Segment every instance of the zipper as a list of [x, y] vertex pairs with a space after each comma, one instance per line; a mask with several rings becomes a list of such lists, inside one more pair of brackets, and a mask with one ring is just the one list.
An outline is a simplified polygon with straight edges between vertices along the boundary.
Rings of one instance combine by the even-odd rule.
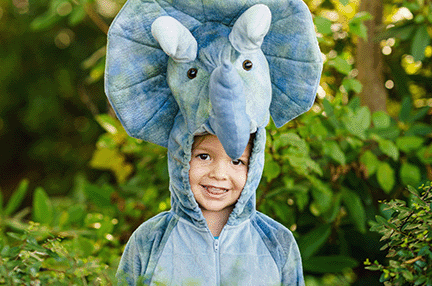
[[216, 272], [216, 285], [220, 286], [220, 235], [218, 239], [214, 238], [213, 238], [214, 240], [213, 245], [215, 253]]

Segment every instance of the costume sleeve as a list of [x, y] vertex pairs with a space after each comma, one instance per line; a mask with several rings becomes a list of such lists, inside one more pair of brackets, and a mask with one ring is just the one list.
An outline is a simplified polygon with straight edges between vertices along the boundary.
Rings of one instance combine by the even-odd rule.
[[139, 251], [137, 250], [136, 231], [131, 237], [128, 242], [122, 255], [116, 275], [117, 280], [119, 285], [126, 285], [133, 286], [137, 285], [138, 279], [140, 275], [142, 267], [142, 264]]
[[148, 220], [139, 226], [134, 232], [127, 243], [123, 254], [120, 261], [116, 276], [119, 285], [135, 286], [136, 285], [149, 285], [151, 281], [157, 262], [161, 254], [167, 240], [178, 219], [174, 217], [172, 213], [168, 212], [163, 212]]
[[288, 285], [292, 286], [295, 285], [300, 286], [304, 286], [305, 284], [303, 275], [303, 271], [301, 258], [299, 249], [293, 237], [291, 245], [290, 246], [288, 255], [285, 263], [282, 269], [282, 278], [281, 285]]

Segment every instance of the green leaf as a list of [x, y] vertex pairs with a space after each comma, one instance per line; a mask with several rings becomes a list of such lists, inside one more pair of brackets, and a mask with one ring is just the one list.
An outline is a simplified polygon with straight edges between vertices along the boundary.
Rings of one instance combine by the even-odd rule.
[[362, 86], [361, 82], [356, 79], [349, 78], [345, 78], [342, 83], [342, 84], [347, 92], [352, 90], [353, 91], [356, 93], [360, 93], [362, 90]]
[[354, 224], [358, 230], [362, 233], [366, 233], [366, 213], [362, 202], [360, 196], [359, 198], [358, 194], [348, 189], [344, 188], [342, 193], [342, 197], [351, 219]]
[[24, 199], [28, 189], [29, 181], [26, 179], [22, 179], [17, 189], [12, 195], [7, 204], [4, 212], [5, 216], [9, 216], [13, 213], [19, 208], [21, 204]]
[[91, 69], [89, 75], [86, 79], [86, 83], [89, 84], [95, 83], [103, 78], [105, 69], [105, 61], [103, 60], [99, 60]]
[[420, 109], [411, 116], [409, 117], [408, 122], [411, 123], [422, 120], [426, 115], [428, 115], [430, 108], [431, 107], [427, 106]]
[[350, 20], [349, 24], [350, 32], [366, 40], [367, 38], [367, 29], [363, 22], [369, 20], [373, 18], [371, 14], [368, 13], [363, 11], [358, 13]]
[[366, 167], [367, 171], [367, 175], [368, 177], [373, 175], [376, 171], [380, 162], [374, 153], [371, 152], [373, 151], [368, 150], [360, 156], [360, 162]]
[[367, 39], [367, 27], [362, 23], [354, 22], [349, 24], [350, 32], [356, 35], [365, 40]]
[[328, 135], [328, 131], [321, 122], [318, 118], [310, 126], [309, 125], [310, 129], [311, 134], [316, 136], [320, 139], [327, 136]]
[[77, 204], [69, 207], [67, 212], [68, 214], [68, 222], [73, 224], [75, 223], [80, 225], [84, 220], [86, 214], [84, 206], [79, 204]]
[[397, 161], [399, 157], [399, 151], [397, 147], [392, 141], [384, 139], [379, 139], [378, 141], [379, 145], [379, 149], [386, 155], [393, 159], [395, 161]]
[[319, 250], [327, 241], [331, 233], [331, 226], [328, 224], [324, 224], [314, 229], [306, 234], [301, 236], [299, 240], [299, 244], [298, 244], [303, 260], [307, 260], [314, 254], [319, 251]]
[[111, 195], [114, 190], [110, 185], [105, 185], [102, 187], [90, 184], [87, 184], [85, 190], [88, 199], [94, 203], [97, 206], [102, 208], [111, 206]]
[[377, 215], [375, 217], [378, 223], [380, 223], [382, 225], [386, 226], [386, 227], [394, 230], [398, 230], [396, 226], [392, 223], [391, 224], [388, 220], [381, 216]]
[[421, 172], [419, 168], [415, 165], [414, 165], [407, 163], [403, 163], [400, 169], [400, 176], [401, 180], [404, 185], [409, 185], [416, 186], [420, 183], [421, 179]]
[[427, 147], [424, 147], [420, 149], [417, 153], [417, 157], [419, 158], [422, 163], [427, 164], [432, 164], [432, 144]]
[[319, 257], [314, 257], [304, 260], [303, 265], [304, 270], [307, 271], [319, 273], [335, 273], [342, 272], [347, 269], [351, 269], [357, 267], [359, 263], [351, 257], [343, 256], [317, 256]]
[[351, 19], [350, 23], [351, 22], [361, 22], [373, 19], [373, 17], [370, 13], [363, 11], [358, 13]]
[[354, 114], [346, 116], [344, 119], [345, 126], [350, 133], [362, 139], [366, 139], [365, 130], [368, 129], [371, 123], [371, 116], [370, 111], [366, 106], [362, 106], [355, 111]]
[[395, 176], [393, 168], [387, 163], [385, 162], [381, 162], [378, 168], [377, 173], [377, 178], [378, 182], [381, 187], [386, 193], [390, 193], [390, 192], [393, 188], [395, 184]]
[[113, 171], [116, 177], [118, 182], [121, 183], [125, 182], [128, 177], [133, 171], [133, 166], [129, 163], [127, 163], [124, 155], [116, 149], [101, 148], [97, 148], [93, 155], [93, 156], [90, 162], [90, 165], [92, 168], [104, 170], [109, 170]]
[[312, 190], [312, 195], [314, 199], [314, 201], [313, 205], [316, 209], [316, 213], [319, 214], [326, 212], [331, 208], [333, 199], [333, 193], [330, 186], [325, 182], [313, 176], [307, 176], [308, 180], [310, 181], [314, 188]]
[[322, 175], [323, 172], [318, 163], [317, 163], [310, 158], [308, 157], [293, 155], [288, 155], [287, 158], [290, 165], [294, 168], [297, 173], [304, 176], [309, 174], [311, 170], [320, 175]]
[[338, 56], [335, 56], [337, 57], [330, 61], [329, 60], [329, 65], [333, 66], [336, 70], [343, 74], [348, 75], [352, 69], [351, 65], [344, 59], [342, 57]]
[[332, 21], [326, 18], [320, 16], [316, 16], [314, 19], [314, 22], [318, 32], [325, 35], [332, 34], [331, 25], [332, 27]]
[[330, 101], [326, 98], [322, 101], [322, 102], [324, 109], [325, 112], [328, 117], [329, 117], [333, 115], [334, 115], [334, 109]]
[[82, 22], [87, 14], [86, 13], [84, 7], [84, 5], [77, 5], [79, 6], [75, 6], [72, 12], [69, 17], [69, 23], [71, 26], [75, 26]]
[[264, 175], [266, 178], [268, 182], [279, 176], [281, 169], [278, 163], [274, 161], [269, 160], [268, 162], [267, 160], [264, 170]]
[[396, 139], [396, 144], [398, 148], [402, 151], [406, 153], [417, 150], [422, 146], [425, 140], [425, 139], [420, 137], [414, 136], [403, 136], [405, 137], [400, 137]]
[[91, 255], [94, 251], [95, 250], [94, 243], [93, 241], [82, 236], [77, 236], [74, 241], [77, 249], [79, 249], [81, 254], [83, 257], [87, 257]]
[[298, 134], [291, 132], [286, 132], [288, 133], [284, 133], [274, 142], [275, 148], [278, 148], [282, 146], [286, 146], [290, 145], [296, 147], [297, 150], [303, 155], [307, 155], [309, 152], [309, 147], [305, 140], [301, 138]]
[[112, 117], [107, 114], [100, 114], [95, 117], [96, 120], [100, 125], [102, 127], [109, 133], [115, 135], [122, 131], [122, 130], [119, 123], [116, 119]]
[[357, 119], [356, 119], [361, 129], [366, 130], [371, 124], [371, 115], [370, 111], [366, 106], [362, 106], [357, 110], [355, 115]]
[[378, 111], [374, 113], [373, 112], [372, 119], [373, 123], [376, 128], [386, 128], [390, 127], [391, 121], [391, 119], [387, 112], [382, 111]]
[[344, 153], [341, 149], [338, 143], [334, 141], [325, 141], [323, 145], [323, 152], [331, 158], [337, 162], [342, 165], [345, 165], [346, 163], [346, 158]]
[[411, 45], [411, 54], [414, 58], [415, 61], [421, 61], [425, 59], [425, 51], [426, 47], [430, 44], [430, 38], [427, 29], [427, 25], [425, 24], [417, 28]]
[[294, 188], [294, 192], [296, 204], [300, 211], [303, 212], [309, 202], [309, 198], [308, 189], [307, 187], [297, 186]]
[[51, 202], [48, 196], [44, 190], [40, 187], [38, 187], [35, 191], [34, 195], [33, 204], [33, 218], [35, 222], [38, 222], [42, 224], [50, 224], [53, 218], [53, 210]]
[[421, 122], [417, 122], [419, 123], [414, 123], [409, 129], [409, 130], [405, 132], [405, 135], [416, 136], [429, 136], [431, 133], [432, 135], [432, 126], [430, 126], [430, 124], [423, 123]]
[[399, 38], [403, 40], [406, 40], [411, 37], [411, 36], [416, 28], [416, 25], [411, 22], [405, 22], [404, 24], [390, 28], [386, 30], [377, 36], [375, 39], [377, 41], [385, 40], [389, 38]]
[[412, 101], [409, 95], [403, 97], [401, 104], [401, 109], [399, 113], [399, 119], [404, 122], [408, 122], [410, 117], [410, 115], [412, 108]]
[[349, 4], [350, 0], [340, 0], [340, 3], [345, 6]]
[[396, 138], [400, 135], [401, 131], [396, 125], [391, 125], [387, 128], [380, 129], [374, 128], [369, 130], [372, 138], [374, 136], [373, 134], [379, 135], [379, 137], [387, 139], [389, 139], [392, 141], [396, 140]]
[[56, 13], [51, 13], [47, 12], [47, 13], [34, 19], [30, 24], [30, 28], [34, 31], [41, 31], [50, 29], [55, 26], [55, 24], [61, 20], [61, 17]]
[[338, 216], [339, 212], [340, 214], [341, 206], [342, 195], [340, 192], [333, 195], [333, 197], [332, 204], [330, 209], [325, 213], [322, 216], [324, 219], [326, 223], [331, 223], [335, 221]]

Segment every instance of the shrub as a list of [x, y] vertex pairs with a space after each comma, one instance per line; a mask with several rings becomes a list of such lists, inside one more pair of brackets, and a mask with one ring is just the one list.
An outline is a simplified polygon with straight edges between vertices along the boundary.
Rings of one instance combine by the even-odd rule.
[[383, 265], [376, 260], [372, 265], [369, 260], [366, 260], [367, 269], [372, 270], [377, 270], [382, 272], [380, 280], [385, 285], [432, 285], [432, 186], [430, 185], [422, 187], [420, 194], [414, 187], [407, 187], [411, 195], [408, 204], [404, 201], [398, 200], [391, 200], [388, 202], [383, 202], [389, 215], [389, 220], [381, 216], [376, 216], [376, 222], [373, 223], [371, 230], [380, 233], [385, 244], [381, 249], [387, 251], [388, 265]]
[[54, 238], [48, 233], [46, 228], [42, 227], [39, 224], [31, 223], [22, 235], [15, 232], [9, 232], [8, 235], [12, 240], [8, 245], [3, 237], [0, 241], [0, 248], [1, 252], [0, 265], [0, 284], [13, 285], [112, 285], [113, 277], [113, 271], [109, 271], [109, 266], [101, 261], [101, 258], [90, 255], [92, 251], [88, 252], [93, 246], [90, 241], [86, 241], [81, 237], [76, 237], [72, 240], [68, 239]]

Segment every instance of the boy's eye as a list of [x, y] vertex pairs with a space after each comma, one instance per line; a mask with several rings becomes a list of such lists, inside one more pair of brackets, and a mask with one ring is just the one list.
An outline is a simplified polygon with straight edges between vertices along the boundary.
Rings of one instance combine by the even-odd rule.
[[198, 158], [202, 160], [209, 160], [210, 158], [209, 154], [200, 154], [196, 156], [198, 157]]
[[242, 160], [238, 159], [234, 160], [232, 160], [232, 164], [238, 166], [238, 165], [242, 165], [243, 164], [244, 166], [244, 162]]

